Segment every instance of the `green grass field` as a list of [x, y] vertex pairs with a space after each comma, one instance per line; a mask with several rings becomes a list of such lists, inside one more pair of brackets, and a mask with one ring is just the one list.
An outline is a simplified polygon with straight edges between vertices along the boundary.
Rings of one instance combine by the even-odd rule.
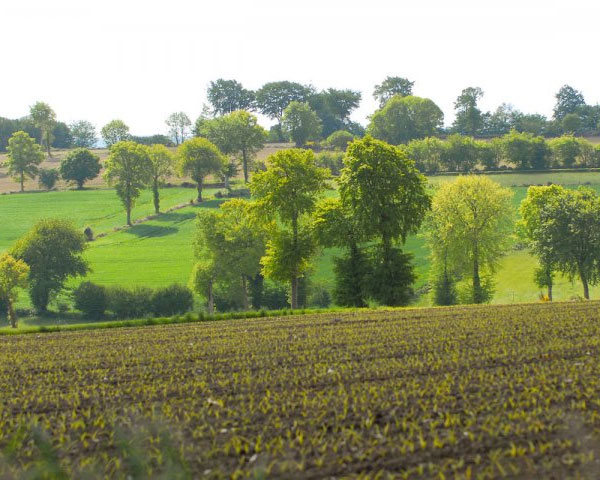
[[[107, 235], [90, 243], [86, 255], [92, 270], [86, 279], [103, 285], [142, 285], [154, 287], [187, 283], [194, 263], [192, 242], [195, 234], [197, 212], [199, 208], [215, 208], [221, 202], [213, 199], [199, 206], [188, 206], [126, 229], [113, 232], [116, 227], [123, 226], [125, 217], [123, 209], [114, 191], [106, 189], [92, 189], [83, 191], [68, 191], [6, 195], [0, 196], [0, 214], [4, 227], [0, 232], [0, 250], [7, 249], [41, 217], [69, 217], [80, 229], [90, 225], [95, 234], [109, 231]], [[529, 302], [538, 300], [540, 291], [533, 283], [533, 271], [536, 265], [535, 260], [525, 251], [511, 251], [501, 262], [496, 278], [496, 292], [493, 303]], [[515, 193], [513, 203], [516, 209], [526, 194], [527, 185], [552, 182], [574, 187], [583, 183], [600, 190], [600, 172], [549, 172], [541, 174], [513, 174], [491, 175], [492, 179], [512, 188]], [[332, 289], [334, 282], [333, 257], [340, 254], [340, 249], [326, 249], [315, 259], [311, 279], [316, 284]], [[428, 280], [428, 252], [421, 237], [415, 236], [408, 239], [405, 249], [413, 254], [418, 276], [416, 287], [420, 289]], [[187, 202], [194, 197], [193, 189], [169, 188], [161, 191], [163, 209]], [[578, 283], [572, 284], [566, 279], [558, 278], [554, 293], [557, 300], [563, 300], [582, 293]], [[150, 191], [144, 191], [133, 212], [133, 219], [140, 219], [152, 214], [153, 210]], [[430, 177], [430, 184], [435, 185], [443, 181], [451, 181], [453, 177]], [[431, 303], [428, 295], [420, 297], [416, 305], [426, 306]], [[19, 307], [29, 307], [27, 295], [21, 293]], [[600, 287], [591, 290], [592, 297], [600, 295]], [[205, 191], [207, 199], [214, 195], [215, 190]], [[82, 279], [71, 281], [69, 286], [75, 287]], [[327, 195], [336, 195], [333, 190]]]

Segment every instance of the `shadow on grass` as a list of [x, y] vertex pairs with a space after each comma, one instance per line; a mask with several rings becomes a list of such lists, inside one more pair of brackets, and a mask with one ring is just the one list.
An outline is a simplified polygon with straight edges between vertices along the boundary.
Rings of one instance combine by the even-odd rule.
[[165, 213], [161, 214], [152, 221], [160, 222], [180, 223], [196, 218], [196, 211], [188, 211], [182, 212], [173, 212]]
[[138, 224], [131, 227], [127, 229], [123, 230], [124, 233], [133, 235], [140, 238], [151, 238], [162, 237], [175, 234], [178, 232], [178, 229], [174, 227], [168, 227], [157, 225], [142, 224]]

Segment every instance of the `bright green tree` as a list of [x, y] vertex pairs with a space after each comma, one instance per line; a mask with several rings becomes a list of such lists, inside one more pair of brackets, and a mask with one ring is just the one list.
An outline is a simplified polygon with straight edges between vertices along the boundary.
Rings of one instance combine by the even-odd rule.
[[38, 166], [44, 161], [44, 156], [39, 145], [36, 144], [34, 139], [29, 136], [25, 131], [17, 131], [9, 138], [7, 152], [8, 150], [8, 172], [14, 180], [20, 182], [20, 191], [24, 192], [24, 183], [25, 177], [34, 178], [38, 172]]
[[442, 184], [434, 195], [430, 215], [432, 220], [428, 222], [430, 244], [434, 258], [444, 258], [444, 271], [458, 272], [471, 278], [471, 286], [469, 300], [473, 303], [481, 303], [489, 300], [491, 293], [491, 278], [497, 267], [498, 261], [510, 245], [510, 236], [513, 230], [513, 221], [512, 192], [487, 178], [479, 176], [461, 176], [455, 181]]
[[460, 172], [467, 172], [472, 171], [478, 162], [480, 149], [473, 137], [468, 136], [464, 136], [460, 134], [454, 134], [449, 136], [444, 144], [444, 149], [442, 157], [442, 162], [445, 166], [447, 171]]
[[435, 137], [425, 137], [427, 138], [411, 140], [408, 144], [407, 147], [408, 156], [414, 161], [417, 168], [422, 172], [432, 174], [442, 169], [445, 150], [445, 145], [443, 141]]
[[116, 119], [109, 122], [109, 123], [102, 127], [101, 131], [101, 135], [107, 147], [110, 147], [114, 144], [121, 141], [125, 141], [130, 139], [129, 127], [121, 120]]
[[408, 158], [405, 150], [367, 136], [363, 139], [354, 141], [348, 148], [344, 162], [345, 166], [340, 177], [340, 198], [367, 239], [380, 239], [371, 285], [373, 298], [384, 304], [391, 305], [406, 304], [409, 300], [411, 284], [415, 280], [409, 256], [402, 253], [401, 249], [396, 246], [397, 242], [404, 243], [408, 235], [416, 233], [430, 205], [430, 198], [426, 190], [426, 178], [417, 171], [413, 161]]
[[552, 154], [554, 166], [558, 168], [572, 168], [576, 163], [581, 151], [581, 144], [579, 140], [572, 135], [563, 135], [563, 136], [550, 140], [549, 144]]
[[32, 303], [38, 311], [45, 312], [52, 296], [58, 294], [68, 278], [84, 275], [88, 272], [88, 265], [82, 254], [87, 246], [84, 235], [67, 220], [55, 219], [44, 219], [37, 222], [33, 228], [23, 237], [16, 244], [10, 253], [13, 257], [24, 261], [29, 267], [29, 292]]
[[66, 181], [74, 182], [79, 190], [83, 189], [83, 185], [87, 180], [91, 180], [95, 178], [99, 175], [101, 168], [99, 157], [86, 148], [78, 148], [69, 152], [65, 158], [61, 161], [60, 168], [61, 177]]
[[290, 103], [284, 111], [282, 119], [282, 126], [283, 132], [287, 134], [290, 139], [295, 142], [296, 147], [301, 147], [305, 145], [308, 140], [316, 140], [320, 137], [321, 131], [321, 123], [316, 113], [311, 108], [308, 103], [293, 102]]
[[202, 191], [205, 178], [209, 175], [220, 175], [226, 164], [224, 156], [214, 144], [205, 138], [193, 138], [186, 141], [177, 148], [177, 158], [179, 170], [182, 175], [186, 175], [192, 178], [197, 184], [197, 201], [202, 203]]
[[410, 142], [410, 140], [432, 136], [438, 133], [443, 124], [443, 112], [432, 100], [413, 96], [404, 97], [397, 95], [386, 102], [385, 106], [372, 115], [367, 129], [367, 133], [378, 139], [394, 145]]
[[46, 149], [49, 158], [51, 155], [50, 149], [52, 141], [52, 132], [56, 124], [56, 115], [52, 108], [47, 104], [43, 102], [37, 102], [32, 106], [30, 108], [30, 116], [35, 126], [40, 129], [42, 142]]
[[355, 137], [351, 133], [344, 130], [339, 130], [334, 132], [327, 138], [326, 143], [331, 147], [338, 150], [345, 151], [349, 143], [353, 141]]
[[156, 144], [148, 147], [148, 153], [150, 161], [150, 169], [151, 185], [155, 210], [156, 214], [160, 213], [160, 198], [159, 187], [169, 176], [173, 174], [174, 156], [166, 146], [160, 144]]
[[127, 225], [131, 225], [131, 211], [135, 204], [136, 199], [140, 196], [140, 190], [148, 185], [151, 179], [151, 171], [152, 169], [147, 147], [131, 141], [120, 141], [111, 146], [110, 153], [106, 161], [104, 176], [110, 185], [114, 185], [124, 207], [125, 207], [127, 218]]
[[256, 173], [253, 177], [250, 187], [253, 196], [256, 200], [259, 212], [267, 217], [278, 221], [279, 227], [274, 229], [267, 244], [267, 252], [262, 262], [264, 275], [277, 281], [289, 281], [291, 286], [291, 307], [298, 308], [298, 282], [308, 269], [310, 258], [314, 252], [315, 247], [308, 221], [315, 208], [316, 202], [325, 190], [329, 176], [328, 170], [316, 166], [314, 154], [311, 150], [290, 149], [279, 151], [269, 157], [266, 171]]
[[543, 137], [536, 137], [529, 133], [520, 133], [515, 130], [511, 130], [511, 132], [501, 138], [501, 144], [502, 156], [506, 162], [511, 164], [518, 169], [547, 169], [549, 165], [551, 157], [551, 151], [547, 143]]
[[16, 259], [7, 253], [3, 253], [0, 257], [0, 299], [7, 307], [7, 315], [12, 328], [17, 328], [18, 324], [18, 320], [14, 305], [18, 298], [18, 288], [26, 288], [28, 276], [30, 270], [28, 265], [21, 260]]

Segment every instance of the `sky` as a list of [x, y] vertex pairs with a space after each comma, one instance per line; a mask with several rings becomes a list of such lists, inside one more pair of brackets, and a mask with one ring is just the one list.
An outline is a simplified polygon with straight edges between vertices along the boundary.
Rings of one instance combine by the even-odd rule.
[[[194, 120], [200, 114], [209, 82], [220, 78], [239, 80], [248, 89], [256, 89], [268, 81], [287, 80], [311, 84], [320, 89], [332, 87], [360, 90], [364, 99], [352, 118], [364, 124], [377, 106], [372, 96], [373, 87], [388, 75], [406, 77], [415, 81], [414, 94], [432, 99], [443, 109], [447, 126], [453, 119], [453, 102], [464, 87], [480, 86], [485, 94], [479, 105], [482, 110], [493, 110], [504, 101], [527, 113], [541, 113], [551, 117], [555, 94], [564, 83], [581, 90], [589, 104], [600, 103], [597, 24], [600, 13], [600, 2], [589, 0], [416, 0], [305, 0], [299, 1], [277, 0], [0, 0], [0, 116], [12, 118], [26, 116], [30, 105], [40, 100], [50, 104], [61, 121], [89, 120], [99, 128], [116, 117], [126, 122], [135, 136], [167, 132], [164, 121], [171, 112], [184, 111]], [[265, 127], [270, 121], [260, 118]]]

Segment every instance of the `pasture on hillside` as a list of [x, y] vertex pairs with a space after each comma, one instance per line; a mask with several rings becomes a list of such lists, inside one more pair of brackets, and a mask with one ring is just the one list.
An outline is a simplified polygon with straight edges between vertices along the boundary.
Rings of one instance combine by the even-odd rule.
[[382, 310], [157, 326], [0, 337], [0, 384], [3, 406], [0, 410], [0, 477], [21, 478], [43, 471], [56, 473], [56, 478], [199, 478], [275, 478], [298, 479], [335, 478], [591, 478], [598, 469], [597, 451], [600, 440], [600, 302]]

